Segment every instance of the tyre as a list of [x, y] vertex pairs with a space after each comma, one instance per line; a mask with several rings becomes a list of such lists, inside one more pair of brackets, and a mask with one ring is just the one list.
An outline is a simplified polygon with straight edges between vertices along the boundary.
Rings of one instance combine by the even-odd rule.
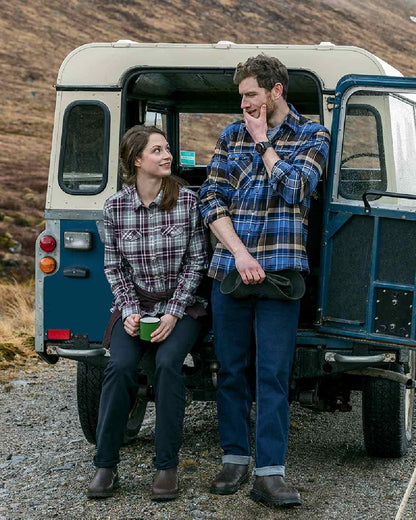
[[95, 444], [96, 440], [96, 431], [100, 398], [103, 379], [103, 368], [90, 365], [82, 362], [77, 362], [77, 399], [78, 413], [81, 427], [83, 431], [84, 435], [88, 442]]
[[124, 444], [129, 444], [135, 441], [138, 435], [143, 422], [147, 406], [148, 400], [144, 398], [138, 397], [131, 410], [125, 431], [123, 441]]
[[[104, 368], [94, 366], [81, 362], [77, 362], [77, 400], [79, 420], [85, 437], [92, 444], [96, 444], [96, 432], [101, 391], [102, 388]], [[124, 444], [129, 444], [135, 440], [141, 428], [146, 410], [148, 399], [139, 396], [131, 409], [123, 440]]]
[[[402, 384], [388, 380], [368, 377], [364, 382], [362, 400], [363, 430], [365, 447], [368, 454], [375, 457], [396, 458], [401, 457], [407, 452], [412, 440], [412, 428], [414, 397], [414, 389], [408, 389]], [[414, 380], [415, 374], [415, 352], [411, 351], [409, 358], [409, 371], [407, 375]], [[393, 370], [404, 373], [403, 365], [394, 365]]]

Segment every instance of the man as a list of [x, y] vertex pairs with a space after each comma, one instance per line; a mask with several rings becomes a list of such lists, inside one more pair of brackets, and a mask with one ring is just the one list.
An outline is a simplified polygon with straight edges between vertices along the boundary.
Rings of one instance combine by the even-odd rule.
[[311, 194], [316, 187], [328, 156], [329, 134], [324, 127], [301, 116], [286, 100], [289, 77], [286, 67], [276, 58], [260, 55], [238, 64], [233, 81], [238, 85], [244, 119], [225, 128], [217, 143], [214, 155], [208, 167], [208, 177], [201, 189], [201, 210], [204, 220], [218, 239], [208, 274], [213, 278], [212, 299], [216, 352], [220, 365], [217, 393], [217, 404], [223, 467], [211, 486], [211, 493], [232, 495], [249, 477], [248, 468], [251, 460], [250, 437], [250, 414], [252, 398], [247, 377], [250, 355], [252, 332], [256, 340], [256, 409], [254, 485], [250, 495], [254, 500], [276, 505], [301, 505], [299, 493], [285, 481], [285, 460], [289, 423], [288, 384], [294, 353], [300, 302], [258, 297], [236, 298], [220, 293], [220, 283], [230, 271], [237, 269], [244, 284], [261, 284], [265, 279], [265, 270], [274, 271], [289, 269], [306, 274], [309, 270], [306, 250], [307, 220]]

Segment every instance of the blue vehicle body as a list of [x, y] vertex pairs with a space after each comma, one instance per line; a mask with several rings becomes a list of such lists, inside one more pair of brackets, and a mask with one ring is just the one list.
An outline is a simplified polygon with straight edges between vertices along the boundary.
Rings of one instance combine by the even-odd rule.
[[[103, 265], [104, 250], [95, 221], [81, 220], [61, 220], [60, 229], [60, 243], [63, 243], [64, 231], [87, 231], [91, 233], [93, 248], [88, 251], [79, 251], [62, 248], [60, 256], [60, 267], [55, 276], [46, 277], [44, 284], [45, 295], [59, 295], [59, 306], [54, 298], [45, 298], [44, 317], [44, 330], [53, 329], [70, 329], [75, 336], [87, 335], [90, 343], [101, 343], [106, 325], [110, 316], [110, 310], [112, 295], [104, 274]], [[64, 270], [80, 266], [88, 271], [87, 278], [79, 278], [64, 274]]]

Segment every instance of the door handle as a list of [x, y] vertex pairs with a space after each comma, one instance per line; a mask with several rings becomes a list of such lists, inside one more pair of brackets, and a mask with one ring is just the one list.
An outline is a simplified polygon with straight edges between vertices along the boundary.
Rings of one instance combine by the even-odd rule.
[[331, 352], [326, 352], [325, 357], [325, 361], [330, 362], [352, 363], [363, 364], [385, 362], [395, 362], [396, 358], [395, 354], [391, 353], [386, 353], [371, 355], [345, 355], [337, 353]]
[[378, 190], [367, 190], [363, 193], [362, 197], [364, 204], [366, 214], [371, 214], [371, 207], [369, 202], [367, 198], [368, 195], [375, 195], [380, 197], [383, 196], [395, 198], [402, 198], [416, 200], [416, 195], [391, 192], [386, 192]]

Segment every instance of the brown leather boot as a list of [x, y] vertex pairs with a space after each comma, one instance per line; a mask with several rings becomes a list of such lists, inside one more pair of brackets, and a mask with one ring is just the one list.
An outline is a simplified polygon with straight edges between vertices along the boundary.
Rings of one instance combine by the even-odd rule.
[[105, 498], [110, 497], [114, 495], [114, 490], [119, 487], [119, 479], [118, 475], [117, 466], [113, 467], [107, 468], [97, 468], [95, 475], [88, 488], [87, 493], [87, 498]]
[[224, 463], [222, 470], [216, 477], [212, 483], [210, 491], [213, 494], [227, 495], [236, 493], [242, 484], [249, 479], [248, 465], [244, 465], [231, 463]]
[[288, 507], [301, 505], [300, 493], [291, 485], [286, 483], [285, 479], [281, 476], [277, 475], [272, 475], [270, 476], [256, 476], [254, 481], [253, 488], [250, 493], [250, 498], [258, 502], [263, 502], [267, 504], [283, 506]]
[[151, 496], [151, 500], [157, 501], [161, 501], [172, 500], [178, 497], [179, 491], [179, 487], [177, 471], [177, 467], [164, 470], [157, 470], [155, 475], [153, 481]]

